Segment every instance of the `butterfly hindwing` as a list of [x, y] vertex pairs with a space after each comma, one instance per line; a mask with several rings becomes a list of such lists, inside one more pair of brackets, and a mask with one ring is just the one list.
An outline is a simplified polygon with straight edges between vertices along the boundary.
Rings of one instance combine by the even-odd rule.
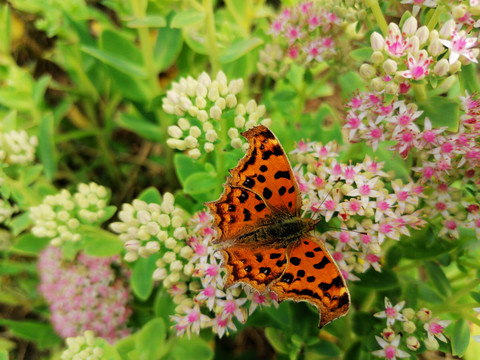
[[224, 261], [227, 271], [227, 280], [226, 287], [238, 282], [242, 282], [248, 284], [258, 291], [263, 292], [270, 283], [280, 277], [285, 270], [286, 262], [285, 249], [276, 249], [272, 247], [260, 247], [252, 248], [239, 245], [240, 246], [231, 246], [222, 250], [224, 257]]
[[288, 254], [288, 263], [286, 268], [279, 280], [272, 285], [271, 290], [277, 294], [280, 301], [288, 299], [296, 301], [306, 301], [317, 307], [320, 313], [320, 327], [341, 316], [345, 315], [348, 311], [350, 300], [349, 293], [344, 280], [337, 266], [322, 243], [314, 238], [306, 235], [297, 246], [289, 249]]
[[229, 180], [225, 186], [225, 190], [219, 200], [206, 204], [212, 211], [214, 215], [215, 223], [218, 232], [217, 243], [226, 240], [235, 238], [253, 229], [258, 226], [270, 216], [271, 212], [262, 199], [262, 198], [248, 189], [232, 187]]
[[240, 161], [237, 167], [231, 170], [232, 180], [231, 179], [232, 186], [239, 186], [251, 189], [254, 192], [264, 198], [269, 205], [283, 212], [298, 216], [300, 215], [301, 202], [301, 198], [295, 178], [289, 162], [283, 149], [278, 140], [270, 130], [264, 126], [260, 125], [253, 128], [241, 134], [249, 141], [249, 148], [247, 153]]

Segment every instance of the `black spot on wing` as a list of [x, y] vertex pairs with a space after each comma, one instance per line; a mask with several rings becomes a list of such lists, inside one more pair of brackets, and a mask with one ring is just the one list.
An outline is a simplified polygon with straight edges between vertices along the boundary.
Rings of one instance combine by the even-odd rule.
[[349, 303], [349, 297], [348, 293], [344, 293], [339, 299], [338, 306], [339, 308]]
[[251, 218], [251, 214], [249, 210], [248, 209], [244, 209], [243, 211], [244, 217], [244, 221], [246, 222], [250, 220]]
[[230, 212], [234, 212], [236, 210], [236, 206], [232, 204], [231, 203], [228, 207], [228, 211]]
[[291, 257], [290, 259], [290, 263], [296, 266], [298, 266], [300, 264], [301, 260], [300, 258], [296, 257]]
[[258, 175], [257, 179], [260, 183], [264, 183], [266, 180], [266, 178], [262, 175]]
[[292, 283], [292, 282], [294, 278], [294, 276], [293, 275], [289, 273], [285, 273], [282, 277], [280, 281], [284, 282], [288, 284]]
[[280, 258], [282, 254], [280, 253], [273, 253], [269, 255], [270, 259], [275, 259]]
[[255, 204], [255, 209], [258, 213], [259, 212], [263, 211], [266, 207], [266, 206], [263, 202], [261, 203], [260, 203], [256, 205]]
[[264, 160], [268, 160], [272, 155], [276, 156], [280, 156], [284, 154], [284, 153], [280, 145], [275, 145], [272, 150], [268, 150], [263, 152], [262, 155], [262, 159]]
[[290, 194], [294, 192], [295, 191], [295, 187], [293, 186], [289, 188], [288, 193], [290, 193]]
[[288, 171], [282, 171], [280, 170], [275, 173], [274, 178], [277, 179], [284, 178], [289, 180], [291, 179], [290, 174], [291, 173], [287, 170]]
[[283, 185], [278, 191], [279, 195], [282, 196], [285, 194], [286, 190], [286, 189]]
[[255, 187], [255, 179], [254, 181], [251, 177], [247, 177], [243, 183], [244, 186], [251, 189], [251, 187], [252, 189], [254, 185]]
[[286, 260], [287, 259], [282, 259], [284, 260], [278, 260], [276, 263], [276, 265], [277, 267], [281, 267], [285, 264]]
[[253, 268], [249, 265], [248, 265], [243, 269], [247, 272], [250, 272], [252, 269]]
[[308, 278], [307, 276], [307, 281], [310, 282], [314, 282], [315, 281], [315, 277], [313, 276], [309, 276]]
[[315, 257], [315, 254], [313, 252], [309, 251], [310, 252], [306, 252], [305, 255], [307, 257], [311, 258]]
[[252, 152], [251, 157], [245, 162], [243, 167], [240, 171], [240, 172], [244, 172], [249, 166], [255, 164], [257, 155], [257, 150], [255, 147]]
[[261, 165], [260, 167], [260, 171], [262, 172], [266, 172], [268, 169], [269, 168], [265, 165]]
[[323, 269], [326, 265], [330, 263], [329, 259], [328, 258], [324, 256], [322, 260], [318, 263], [313, 265], [314, 268], [318, 270]]
[[238, 200], [242, 203], [243, 203], [248, 200], [249, 195], [248, 194], [246, 191], [242, 190], [240, 196], [239, 194]]
[[257, 262], [261, 263], [263, 260], [263, 256], [260, 254], [255, 254], [256, 260]]
[[301, 277], [305, 276], [305, 271], [303, 270], [298, 270], [297, 275], [297, 277]]
[[269, 199], [270, 199], [272, 195], [273, 195], [271, 190], [268, 188], [264, 188], [263, 193], [264, 198], [268, 200]]
[[271, 273], [271, 269], [268, 267], [260, 267], [259, 272], [264, 274], [268, 276]]

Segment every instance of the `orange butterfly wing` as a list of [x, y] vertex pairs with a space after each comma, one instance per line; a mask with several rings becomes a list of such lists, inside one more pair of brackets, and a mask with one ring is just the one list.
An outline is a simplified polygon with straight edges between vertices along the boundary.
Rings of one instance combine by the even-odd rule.
[[[300, 193], [292, 169], [283, 149], [275, 135], [267, 127], [259, 125], [241, 134], [247, 138], [250, 146], [246, 154], [235, 168], [231, 170], [224, 191], [219, 200], [206, 204], [214, 215], [218, 236], [215, 242], [223, 244], [224, 264], [227, 270], [226, 287], [238, 282], [246, 283], [261, 293], [268, 288], [276, 293], [280, 300], [306, 301], [317, 307], [320, 312], [320, 328], [337, 317], [345, 315], [348, 311], [350, 299], [344, 280], [337, 266], [322, 243], [300, 231], [291, 244], [281, 238], [289, 219], [299, 220], [302, 202]], [[279, 235], [267, 243], [256, 243], [247, 237], [262, 228]]]
[[272, 285], [270, 289], [276, 293], [280, 301], [288, 299], [296, 301], [306, 301], [317, 307], [320, 313], [320, 318], [319, 327], [322, 327], [331, 321], [346, 314], [348, 311], [350, 300], [349, 293], [344, 280], [336, 264], [322, 243], [313, 237], [307, 235], [302, 239], [298, 246], [288, 250], [288, 264], [280, 279]]

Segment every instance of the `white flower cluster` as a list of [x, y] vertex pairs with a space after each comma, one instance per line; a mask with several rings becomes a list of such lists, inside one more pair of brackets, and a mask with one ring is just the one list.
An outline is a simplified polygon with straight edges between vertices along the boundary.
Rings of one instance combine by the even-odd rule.
[[186, 277], [191, 275], [194, 266], [183, 266], [192, 255], [193, 251], [185, 242], [187, 234], [184, 224], [184, 213], [182, 209], [174, 205], [174, 196], [168, 192], [163, 195], [162, 204], [149, 203], [136, 199], [130, 204], [123, 204], [118, 216], [120, 221], [111, 224], [111, 229], [118, 234], [120, 239], [125, 242], [125, 248], [127, 252], [124, 257], [126, 261], [133, 262], [140, 256], [145, 258], [158, 252], [162, 256], [156, 261], [157, 268], [152, 276], [156, 280], [163, 280], [164, 285], [168, 288], [173, 284]]
[[30, 208], [30, 217], [35, 222], [31, 232], [36, 236], [51, 238], [50, 244], [54, 246], [59, 246], [68, 241], [78, 242], [82, 237], [78, 232], [78, 228], [82, 223], [89, 225], [101, 222], [106, 214], [105, 209], [109, 200], [109, 195], [107, 189], [100, 185], [94, 183], [86, 184], [81, 183], [78, 186], [77, 192], [72, 195], [68, 190], [64, 189], [55, 195], [47, 195], [41, 205]]
[[103, 349], [99, 346], [95, 346], [95, 337], [93, 331], [85, 331], [83, 336], [71, 337], [66, 339], [67, 349], [62, 353], [61, 358], [63, 360], [99, 360], [103, 359]]
[[[169, 127], [168, 132], [170, 138], [166, 141], [169, 147], [182, 151], [186, 151], [191, 158], [196, 159], [201, 156], [201, 147], [206, 153], [214, 151], [214, 144], [219, 138], [218, 133], [225, 124], [219, 122], [220, 119], [231, 121], [229, 116], [222, 117], [226, 114], [230, 114], [235, 109], [236, 116], [234, 122], [234, 126], [229, 126], [228, 134], [231, 139], [231, 145], [237, 148], [242, 146], [237, 127], [242, 130], [255, 126], [260, 118], [265, 114], [265, 106], [258, 106], [254, 100], [250, 100], [246, 105], [238, 104], [236, 95], [243, 89], [243, 79], [235, 79], [229, 82], [224, 73], [219, 71], [213, 81], [205, 71], [196, 79], [191, 77], [181, 78], [178, 82], [174, 82], [163, 101], [163, 110], [167, 113], [176, 115], [180, 117], [177, 124]], [[266, 119], [261, 122], [268, 127], [270, 119]], [[248, 115], [248, 119], [244, 118]]]
[[259, 60], [257, 63], [257, 68], [260, 74], [264, 75], [268, 75], [274, 79], [278, 79], [284, 76], [290, 68], [290, 66], [287, 62], [283, 61], [285, 57], [283, 49], [277, 44], [273, 44], [267, 43], [264, 49], [260, 50], [259, 55]]
[[35, 155], [35, 149], [38, 144], [38, 140], [36, 136], [29, 136], [24, 130], [20, 131], [13, 130], [6, 133], [0, 133], [0, 161], [10, 164], [22, 164], [24, 165], [33, 162]]
[[18, 207], [15, 205], [12, 206], [8, 201], [1, 199], [0, 200], [0, 223], [4, 223], [6, 221], [10, 219], [13, 214], [14, 213], [18, 211]]

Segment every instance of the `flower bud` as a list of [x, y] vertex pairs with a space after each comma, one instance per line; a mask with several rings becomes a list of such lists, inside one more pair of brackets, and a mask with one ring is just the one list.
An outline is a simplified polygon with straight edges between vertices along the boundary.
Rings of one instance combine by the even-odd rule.
[[235, 117], [234, 121], [235, 127], [239, 128], [243, 128], [245, 124], [245, 118], [242, 116], [239, 115]]
[[199, 158], [201, 155], [200, 149], [196, 148], [188, 151], [187, 155], [191, 158], [195, 160]]
[[236, 106], [237, 104], [237, 100], [236, 96], [232, 94], [228, 94], [225, 100], [226, 104], [226, 105], [228, 108], [232, 108]]
[[154, 280], [156, 280], [160, 281], [165, 279], [167, 275], [167, 273], [166, 269], [162, 268], [157, 268], [154, 272], [152, 276]]
[[207, 121], [209, 117], [208, 118], [208, 113], [204, 110], [200, 110], [197, 114], [197, 116], [198, 120], [202, 122], [206, 122]]
[[169, 139], [167, 139], [167, 144], [170, 148], [175, 149], [182, 151], [186, 149], [186, 145], [184, 140], [173, 139], [171, 138]]
[[388, 327], [384, 329], [381, 334], [384, 339], [389, 342], [391, 342], [395, 337], [395, 332], [390, 328]]
[[419, 40], [419, 42], [422, 46], [429, 38], [430, 32], [427, 26], [422, 26], [416, 31], [416, 35]]
[[242, 142], [240, 138], [234, 138], [236, 139], [232, 139], [231, 143], [230, 143], [233, 148], [236, 149], [241, 148], [242, 146]]
[[185, 143], [188, 149], [196, 148], [198, 145], [198, 140], [194, 137], [190, 135], [185, 138]]
[[395, 82], [389, 82], [385, 87], [385, 91], [388, 95], [389, 94], [395, 95], [399, 93], [399, 85]]
[[219, 98], [215, 101], [215, 105], [219, 107], [221, 110], [225, 109], [226, 105], [226, 102], [224, 98], [221, 97]]
[[185, 118], [180, 118], [177, 123], [180, 129], [184, 131], [188, 130], [190, 126], [190, 125], [189, 121]]
[[387, 74], [394, 74], [397, 70], [397, 62], [392, 59], [387, 59], [383, 64], [383, 68]]
[[196, 126], [192, 126], [189, 131], [189, 134], [194, 137], [197, 138], [201, 135], [201, 129]]
[[418, 340], [415, 336], [411, 336], [406, 339], [407, 346], [410, 350], [415, 351], [419, 350], [420, 344]]
[[426, 322], [430, 320], [432, 316], [431, 310], [430, 310], [427, 308], [422, 308], [417, 312], [417, 316], [422, 322]]
[[383, 50], [384, 46], [384, 39], [382, 35], [377, 32], [373, 32], [370, 37], [370, 41], [372, 49], [375, 51], [379, 51]]
[[138, 258], [138, 253], [136, 252], [127, 252], [124, 257], [124, 260], [127, 262], [132, 262], [137, 260]]
[[445, 50], [444, 46], [442, 44], [439, 39], [434, 39], [436, 40], [431, 41], [428, 47], [428, 51], [431, 55], [435, 57], [438, 56], [444, 52]]
[[452, 34], [455, 29], [455, 21], [452, 19], [450, 19], [444, 24], [439, 32], [440, 39], [441, 38], [446, 39], [450, 39]]
[[197, 99], [198, 98], [202, 98], [204, 100], [208, 93], [207, 87], [204, 85], [200, 83], [198, 83], [195, 90]]
[[173, 138], [178, 139], [182, 137], [183, 133], [181, 129], [178, 126], [174, 125], [168, 127], [168, 134]]
[[217, 106], [215, 105], [211, 107], [210, 112], [210, 117], [216, 120], [220, 120], [222, 114], [222, 110]]
[[376, 74], [375, 69], [372, 65], [368, 64], [361, 64], [359, 72], [363, 79], [368, 80], [372, 78]]
[[415, 35], [414, 35], [407, 39], [407, 46], [409, 46], [409, 52], [416, 54], [419, 50], [420, 46], [420, 42], [417, 36]]
[[197, 97], [195, 100], [195, 102], [196, 106], [200, 109], [202, 109], [206, 107], [207, 103], [204, 97]]
[[466, 13], [466, 9], [464, 6], [460, 5], [456, 6], [455, 5], [452, 9], [452, 14], [455, 19], [458, 19], [464, 17]]
[[205, 152], [212, 152], [214, 149], [214, 144], [209, 142], [208, 142], [204, 144], [204, 148]]
[[165, 240], [165, 246], [168, 250], [169, 249], [173, 250], [177, 244], [177, 240], [171, 237], [170, 237]]
[[211, 129], [206, 132], [206, 139], [210, 142], [215, 142], [217, 140], [218, 136], [215, 130]]
[[415, 315], [415, 310], [411, 308], [406, 308], [402, 310], [402, 314], [408, 319], [406, 320], [410, 320], [414, 319]]
[[438, 61], [433, 70], [434, 73], [439, 76], [443, 76], [448, 73], [450, 66], [447, 59], [444, 58], [439, 61]]
[[239, 137], [239, 133], [237, 129], [235, 128], [230, 128], [228, 131], [228, 135], [231, 139]]
[[213, 129], [214, 128], [212, 123], [210, 122], [205, 122], [203, 125], [203, 131], [206, 132]]
[[427, 339], [425, 339], [424, 344], [427, 350], [434, 351], [438, 350], [439, 346], [439, 344], [437, 340], [433, 337], [427, 337]]
[[376, 65], [380, 65], [384, 60], [384, 56], [383, 56], [382, 52], [378, 51], [374, 51], [372, 54], [370, 60], [371, 58], [372, 63]]
[[378, 77], [371, 80], [370, 85], [371, 86], [373, 90], [377, 91], [381, 91], [384, 89], [385, 85], [385, 82], [380, 78]]
[[416, 325], [411, 321], [406, 321], [402, 323], [404, 331], [409, 334], [410, 334], [414, 333], [416, 329]]
[[410, 36], [414, 34], [417, 30], [417, 22], [416, 18], [412, 16], [413, 17], [409, 17], [404, 23], [402, 28], [402, 32], [407, 36]]

